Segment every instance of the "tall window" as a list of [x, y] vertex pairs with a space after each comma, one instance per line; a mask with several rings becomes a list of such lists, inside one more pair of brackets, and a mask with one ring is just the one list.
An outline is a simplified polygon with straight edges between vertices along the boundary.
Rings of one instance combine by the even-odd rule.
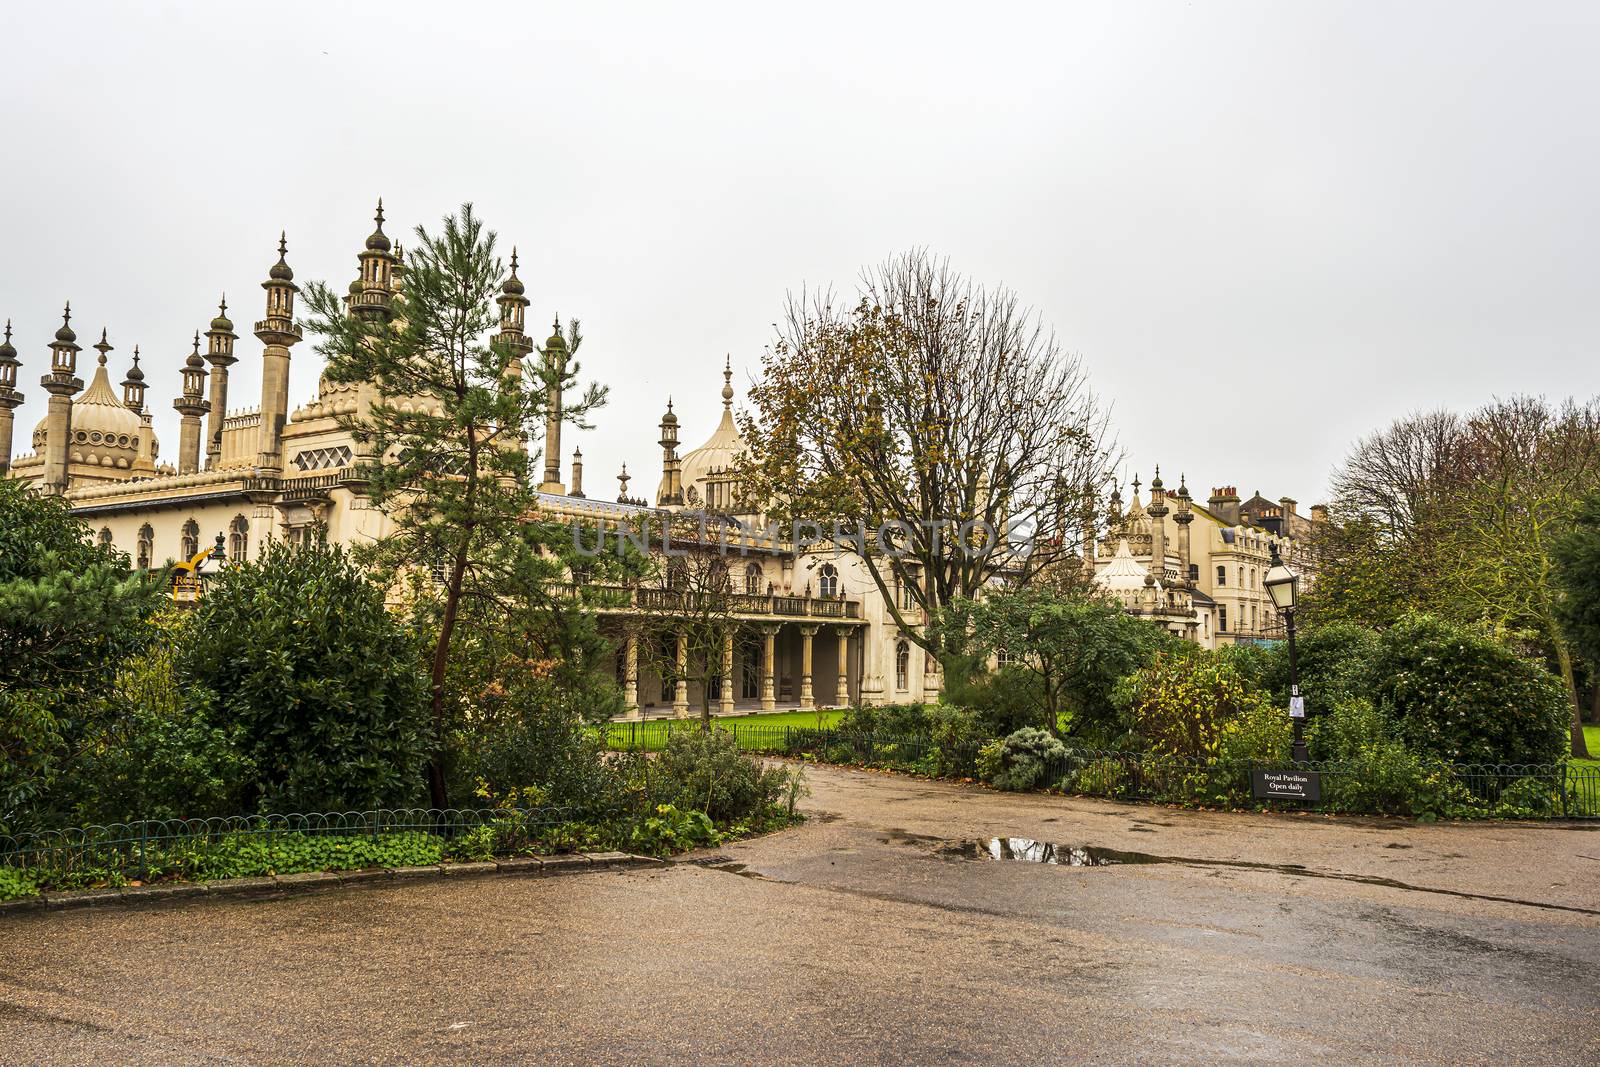
[[144, 524], [138, 532], [137, 551], [136, 557], [138, 567], [142, 570], [149, 570], [152, 564], [154, 534], [152, 527], [148, 524]]
[[909, 690], [910, 664], [910, 652], [909, 643], [903, 639], [896, 644], [896, 690], [905, 691]]
[[184, 523], [182, 528], [181, 545], [181, 561], [186, 562], [192, 559], [199, 551], [199, 525], [193, 518]]
[[1217, 569], [1217, 586], [1226, 586], [1226, 566], [1218, 564]]
[[839, 581], [837, 569], [831, 564], [824, 564], [821, 568], [819, 574], [819, 588], [820, 596], [824, 599], [832, 599], [838, 597]]
[[1228, 615], [1226, 605], [1218, 605], [1218, 632], [1226, 632], [1228, 628]]
[[745, 593], [749, 595], [760, 595], [762, 591], [763, 570], [760, 564], [756, 562], [750, 562], [745, 569]]
[[232, 521], [229, 528], [230, 532], [228, 548], [230, 562], [244, 562], [248, 552], [248, 522], [242, 514], [236, 516]]

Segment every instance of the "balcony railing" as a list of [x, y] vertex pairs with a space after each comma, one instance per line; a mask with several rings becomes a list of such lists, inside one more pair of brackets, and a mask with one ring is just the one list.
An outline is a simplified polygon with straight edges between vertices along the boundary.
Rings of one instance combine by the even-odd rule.
[[779, 616], [801, 618], [858, 619], [862, 617], [860, 602], [841, 598], [703, 592], [562, 581], [547, 583], [546, 590], [555, 596], [591, 603], [603, 610], [634, 610], [672, 614], [702, 613], [741, 616]]

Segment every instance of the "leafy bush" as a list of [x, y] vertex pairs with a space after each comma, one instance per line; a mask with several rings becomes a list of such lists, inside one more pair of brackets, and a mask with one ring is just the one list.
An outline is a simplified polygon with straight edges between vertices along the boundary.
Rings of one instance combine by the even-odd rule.
[[36, 876], [33, 872], [7, 866], [0, 866], [0, 901], [18, 899], [37, 895], [40, 889]]
[[987, 744], [980, 750], [977, 761], [980, 777], [997, 788], [1010, 791], [1019, 791], [1037, 788], [1053, 770], [1058, 771], [1067, 756], [1067, 750], [1060, 740], [1045, 731], [1031, 727], [1023, 727], [1000, 741]]
[[254, 767], [242, 751], [241, 725], [231, 722], [212, 722], [204, 707], [191, 703], [176, 677], [175, 663], [192, 616], [186, 611], [170, 610], [151, 620], [157, 637], [149, 649], [125, 662], [106, 692], [102, 729], [84, 749], [72, 786], [76, 819], [85, 823], [105, 823], [143, 819], [167, 819], [220, 814], [232, 811], [247, 782], [254, 778]]
[[1377, 702], [1395, 724], [1400, 737], [1414, 750], [1455, 764], [1545, 764], [1560, 761], [1568, 749], [1570, 709], [1563, 686], [1541, 667], [1488, 637], [1433, 616], [1410, 615], [1382, 635], [1378, 667]]
[[654, 814], [648, 817], [634, 830], [631, 841], [633, 847], [649, 855], [662, 856], [699, 847], [714, 846], [722, 842], [722, 837], [708, 816], [702, 811], [682, 811], [670, 804], [657, 805]]
[[733, 733], [712, 728], [672, 733], [660, 755], [649, 764], [650, 792], [660, 802], [688, 811], [702, 811], [719, 825], [742, 821], [754, 822], [771, 817], [787, 791], [788, 773], [783, 768], [766, 768], [761, 761], [742, 752]]
[[272, 541], [258, 561], [229, 565], [202, 598], [178, 660], [179, 677], [205, 709], [207, 721], [237, 725], [242, 755], [255, 769], [234, 810], [321, 811], [407, 806], [420, 796], [429, 735], [419, 645], [385, 606], [384, 593], [338, 546], [285, 546]]
[[1123, 680], [1115, 694], [1127, 728], [1143, 750], [1157, 755], [1196, 758], [1216, 757], [1220, 752], [1225, 725], [1242, 717], [1258, 726], [1245, 734], [1256, 743], [1266, 743], [1258, 734], [1271, 709], [1265, 693], [1252, 685], [1236, 658], [1198, 648], [1158, 654], [1152, 664]]

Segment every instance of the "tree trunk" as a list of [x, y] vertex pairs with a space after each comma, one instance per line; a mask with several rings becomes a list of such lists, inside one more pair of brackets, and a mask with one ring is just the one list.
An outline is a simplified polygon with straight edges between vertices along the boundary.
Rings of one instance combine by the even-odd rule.
[[1571, 654], [1565, 643], [1557, 637], [1555, 645], [1562, 677], [1567, 689], [1571, 714], [1571, 741], [1570, 754], [1572, 758], [1590, 759], [1585, 737], [1581, 713], [1581, 704], [1578, 697]]
[[433, 807], [441, 809], [449, 806], [444, 776], [444, 756], [445, 722], [444, 689], [451, 642], [458, 613], [460, 597], [468, 556], [469, 535], [463, 537], [458, 544], [446, 593], [446, 600], [440, 633], [435, 646], [431, 674], [431, 716], [434, 733], [434, 744], [428, 767], [430, 800]]

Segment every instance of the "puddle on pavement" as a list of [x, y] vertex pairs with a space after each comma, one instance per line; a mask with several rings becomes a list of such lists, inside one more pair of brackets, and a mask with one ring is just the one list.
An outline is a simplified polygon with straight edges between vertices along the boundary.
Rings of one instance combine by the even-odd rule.
[[1011, 861], [1061, 866], [1082, 867], [1165, 862], [1162, 858], [1146, 854], [1091, 846], [1077, 846], [1038, 841], [1020, 837], [998, 837], [988, 839], [945, 844], [936, 850], [936, 854], [948, 858]]
[[1016, 837], [999, 837], [960, 841], [950, 841], [903, 831], [891, 831], [882, 841], [912, 844], [936, 844], [932, 854], [943, 859], [1017, 862], [1070, 867], [1165, 864], [1198, 867], [1217, 867], [1272, 872], [1290, 876], [1339, 880], [1400, 890], [1600, 916], [1600, 910], [1585, 907], [1417, 885], [1386, 877], [1309, 869], [1306, 865], [1157, 855], [1099, 847], [1045, 842]]

